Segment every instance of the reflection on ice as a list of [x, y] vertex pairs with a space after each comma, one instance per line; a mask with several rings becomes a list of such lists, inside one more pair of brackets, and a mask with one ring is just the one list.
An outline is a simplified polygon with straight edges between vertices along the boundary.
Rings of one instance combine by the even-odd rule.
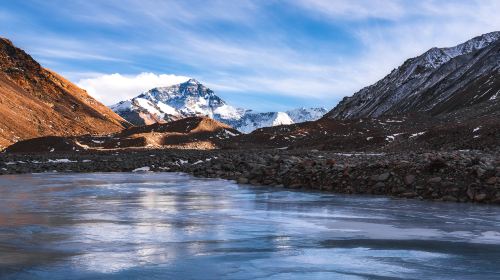
[[194, 279], [363, 279], [379, 277], [411, 278], [415, 279], [432, 278], [480, 279], [499, 279], [500, 273], [496, 260], [500, 259], [500, 209], [492, 206], [395, 200], [381, 197], [347, 196], [310, 192], [304, 193], [284, 190], [239, 186], [229, 181], [192, 178], [184, 174], [136, 173], [111, 173], [107, 174], [40, 174], [0, 177], [0, 278], [33, 279], [151, 278]]

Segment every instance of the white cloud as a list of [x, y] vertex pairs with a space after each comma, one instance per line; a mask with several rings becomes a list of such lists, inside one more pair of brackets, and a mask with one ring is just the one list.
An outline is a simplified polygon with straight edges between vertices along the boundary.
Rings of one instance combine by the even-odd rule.
[[107, 105], [111, 105], [123, 100], [132, 98], [147, 90], [161, 86], [168, 86], [184, 82], [190, 77], [167, 74], [141, 73], [137, 75], [124, 75], [116, 73], [114, 74], [104, 74], [100, 76], [96, 76], [89, 78], [80, 79], [77, 83], [78, 86], [86, 90], [92, 96]]

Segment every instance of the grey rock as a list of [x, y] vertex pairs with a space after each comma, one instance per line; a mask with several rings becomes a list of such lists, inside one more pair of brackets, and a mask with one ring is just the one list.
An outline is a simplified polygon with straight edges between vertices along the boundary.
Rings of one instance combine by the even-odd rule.
[[240, 184], [248, 184], [249, 180], [247, 178], [241, 177], [237, 179], [237, 183]]
[[486, 184], [493, 185], [498, 181], [498, 178], [496, 177], [490, 177], [490, 178], [486, 180]]
[[441, 177], [432, 177], [434, 178], [430, 178], [427, 182], [433, 184], [440, 183], [442, 179]]
[[411, 185], [415, 183], [416, 177], [414, 175], [408, 174], [410, 175], [406, 175], [404, 179], [404, 183], [407, 185]]
[[474, 201], [479, 202], [481, 202], [485, 200], [487, 196], [485, 193], [479, 193], [474, 196]]
[[444, 201], [446, 201], [457, 202], [458, 200], [456, 197], [449, 195], [445, 196], [441, 199]]
[[387, 173], [380, 174], [377, 179], [379, 181], [387, 181], [389, 179], [390, 175], [390, 173], [386, 172]]

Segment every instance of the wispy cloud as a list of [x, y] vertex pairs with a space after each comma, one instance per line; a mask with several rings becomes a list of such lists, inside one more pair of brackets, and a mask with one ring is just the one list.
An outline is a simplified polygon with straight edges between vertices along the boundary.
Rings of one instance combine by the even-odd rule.
[[345, 28], [361, 43], [362, 47], [356, 57], [352, 57], [348, 63], [344, 61], [344, 65], [336, 64], [346, 70], [343, 76], [347, 77], [355, 75], [362, 79], [352, 79], [348, 83], [360, 82], [365, 85], [369, 85], [384, 76], [407, 59], [419, 55], [433, 47], [444, 47], [453, 46], [479, 35], [489, 32], [500, 30], [500, 17], [496, 16], [500, 8], [500, 2], [495, 0], [450, 1], [444, 0], [425, 0], [417, 1], [397, 0], [381, 1], [363, 0], [353, 1], [331, 0], [299, 0], [296, 4], [306, 10], [312, 17], [323, 16], [324, 22], [341, 21], [346, 21], [352, 24]]
[[352, 21], [369, 18], [390, 19], [397, 19], [405, 16], [407, 9], [405, 9], [403, 1], [381, 0], [355, 0], [351, 1], [337, 0], [298, 0], [293, 3], [308, 10], [319, 16], [326, 16], [331, 19], [340, 20], [347, 20]]
[[39, 56], [43, 58], [56, 58], [60, 59], [83, 60], [91, 60], [114, 61], [127, 61], [125, 60], [106, 56], [97, 54], [87, 53], [76, 51], [65, 49], [59, 49], [55, 48], [51, 49], [43, 48], [45, 49], [38, 48], [33, 51], [33, 54]]
[[[55, 70], [68, 74], [108, 104], [132, 97], [163, 80], [157, 78], [145, 79], [138, 73], [174, 73], [180, 76], [192, 76], [203, 81], [224, 97], [237, 101], [239, 96], [247, 103], [247, 93], [275, 102], [275, 96], [312, 100], [332, 106], [345, 95], [349, 95], [381, 78], [408, 58], [419, 54], [432, 47], [452, 46], [480, 34], [500, 29], [500, 18], [496, 15], [500, 8], [500, 0], [464, 0], [460, 1], [436, 0], [307, 0], [285, 1], [244, 0], [238, 1], [212, 0], [171, 0], [165, 1], [143, 0], [72, 1], [68, 2], [25, 0], [17, 11], [6, 9], [21, 20], [6, 27], [7, 33], [11, 35], [39, 59], [46, 62]], [[284, 98], [278, 98], [290, 106], [298, 105]], [[111, 90], [109, 83], [117, 83], [117, 87]]]

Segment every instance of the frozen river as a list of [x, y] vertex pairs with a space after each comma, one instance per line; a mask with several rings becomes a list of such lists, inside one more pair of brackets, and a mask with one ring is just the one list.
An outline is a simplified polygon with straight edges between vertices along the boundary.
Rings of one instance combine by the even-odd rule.
[[240, 186], [230, 181], [194, 178], [184, 174], [166, 173], [98, 173], [94, 174], [39, 174], [0, 176], [0, 279], [482, 279], [500, 279], [500, 207], [481, 205], [395, 200], [381, 197], [336, 195], [325, 193], [288, 191], [284, 189]]

